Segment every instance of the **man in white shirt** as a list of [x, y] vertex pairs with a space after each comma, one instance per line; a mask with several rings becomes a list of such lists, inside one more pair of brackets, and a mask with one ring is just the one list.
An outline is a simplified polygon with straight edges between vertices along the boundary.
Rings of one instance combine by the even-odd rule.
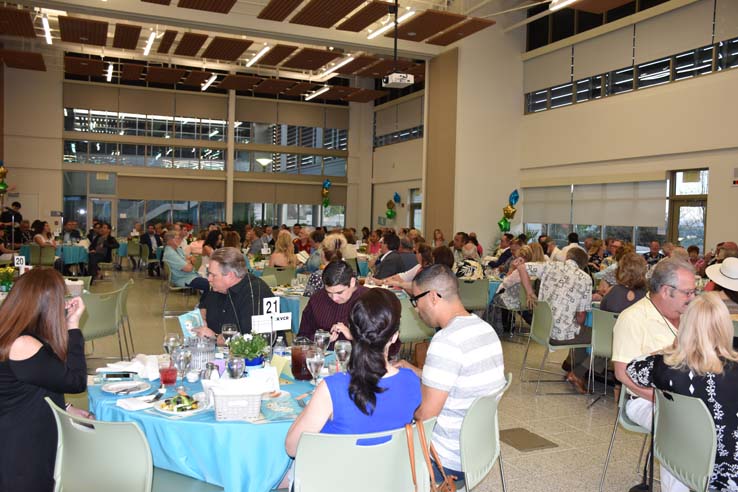
[[[428, 326], [440, 328], [431, 341], [423, 371], [404, 361], [399, 361], [398, 366], [412, 369], [422, 380], [422, 401], [414, 416], [421, 420], [437, 417], [432, 439], [446, 472], [462, 480], [459, 437], [462, 422], [470, 405], [476, 398], [495, 393], [505, 386], [504, 364], [501, 344], [493, 328], [475, 315], [468, 313], [464, 308], [458, 293], [458, 281], [448, 266], [436, 264], [422, 270], [413, 281], [411, 302], [421, 318]], [[440, 480], [439, 470], [434, 470], [436, 481]]]
[[579, 238], [577, 233], [573, 232], [567, 235], [568, 245], [561, 249], [553, 259], [557, 261], [565, 261], [569, 250], [574, 247], [582, 249], [587, 254], [587, 250], [582, 247], [579, 243]]
[[626, 365], [637, 357], [653, 353], [673, 344], [679, 328], [680, 318], [695, 295], [695, 279], [693, 267], [687, 262], [677, 259], [664, 259], [655, 266], [649, 284], [649, 294], [622, 312], [614, 326], [612, 359], [615, 370], [615, 375], [627, 388], [630, 394], [635, 396], [625, 403], [628, 417], [643, 427], [650, 429], [653, 404], [653, 389], [637, 386], [626, 373]]

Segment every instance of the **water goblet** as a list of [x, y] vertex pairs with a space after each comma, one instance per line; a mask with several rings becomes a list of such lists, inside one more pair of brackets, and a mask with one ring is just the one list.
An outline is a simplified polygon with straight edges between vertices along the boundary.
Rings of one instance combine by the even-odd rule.
[[238, 328], [236, 324], [226, 323], [221, 326], [221, 333], [225, 339], [226, 345], [229, 345], [233, 337], [238, 333], [239, 333]]
[[166, 353], [171, 355], [172, 351], [176, 348], [180, 347], [182, 344], [181, 336], [177, 333], [167, 333], [164, 338], [163, 347]]
[[172, 361], [178, 372], [178, 378], [182, 381], [189, 368], [191, 363], [192, 357], [191, 351], [189, 349], [182, 347], [178, 347], [172, 351], [171, 356]]
[[330, 342], [330, 332], [323, 330], [317, 330], [314, 335], [314, 342], [317, 348], [323, 353], [325, 353], [327, 349]]
[[308, 369], [313, 377], [311, 382], [314, 386], [318, 384], [318, 379], [322, 370], [325, 361], [323, 353], [320, 349], [315, 348], [315, 349], [312, 348], [307, 351], [307, 355], [306, 360]]
[[347, 362], [349, 361], [352, 349], [351, 341], [345, 340], [339, 340], [335, 342], [334, 349], [336, 356], [338, 362], [340, 367], [340, 371], [345, 372], [347, 368]]

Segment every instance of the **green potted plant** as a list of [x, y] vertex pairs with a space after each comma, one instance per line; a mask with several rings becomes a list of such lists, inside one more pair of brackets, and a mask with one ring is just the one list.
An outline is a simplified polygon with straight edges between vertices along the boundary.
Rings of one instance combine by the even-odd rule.
[[257, 366], [263, 364], [265, 355], [269, 352], [269, 344], [265, 338], [260, 335], [246, 334], [242, 336], [236, 336], [230, 341], [229, 345], [230, 357], [243, 358], [246, 366]]

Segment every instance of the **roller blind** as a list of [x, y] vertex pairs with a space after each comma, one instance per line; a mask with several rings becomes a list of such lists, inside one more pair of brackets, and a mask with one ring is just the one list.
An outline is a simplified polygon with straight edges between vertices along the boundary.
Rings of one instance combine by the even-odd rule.
[[574, 45], [574, 80], [578, 80], [629, 66], [633, 64], [633, 27], [629, 26]]
[[637, 64], [654, 60], [713, 43], [712, 42], [714, 0], [701, 0], [697, 2], [636, 24], [635, 37], [635, 60]]
[[214, 180], [172, 179], [173, 188], [172, 195], [172, 200], [185, 201], [225, 201], [225, 181]]
[[397, 130], [402, 130], [419, 126], [423, 124], [423, 117], [422, 113], [423, 105], [423, 99], [419, 97], [399, 104], [397, 106]]
[[348, 108], [325, 108], [325, 128], [340, 129], [349, 129], [349, 112]]
[[65, 83], [63, 87], [63, 99], [64, 107], [73, 108], [102, 110], [118, 112], [118, 88], [111, 86], [86, 85]]
[[118, 196], [124, 199], [143, 199], [172, 200], [174, 185], [173, 180], [166, 178], [136, 177], [137, 176], [122, 176], [118, 175]]
[[321, 106], [301, 104], [293, 104], [280, 102], [278, 105], [278, 117], [277, 122], [281, 124], [322, 128], [325, 120], [325, 109]]
[[248, 98], [238, 98], [236, 102], [236, 121], [243, 121], [267, 123], [277, 123], [277, 103], [274, 101], [266, 101]]
[[151, 115], [173, 116], [175, 107], [174, 102], [175, 94], [171, 91], [151, 91], [127, 89], [120, 88], [119, 111], [121, 112]]
[[238, 181], [234, 183], [234, 202], [239, 203], [275, 203], [275, 183], [245, 182], [240, 182]]
[[575, 224], [587, 225], [591, 224], [606, 225], [631, 226], [664, 227], [666, 219], [666, 182], [662, 180], [626, 183], [612, 183], [585, 185], [575, 185], [573, 199], [573, 219]]
[[397, 130], [397, 110], [398, 106], [391, 106], [391, 107], [375, 112], [375, 136], [380, 136], [392, 133]]
[[537, 90], [543, 89], [565, 83], [571, 81], [571, 47], [567, 47], [524, 61], [524, 92], [527, 93]]
[[731, 38], [738, 37], [738, 2], [735, 0], [717, 0], [715, 16], [715, 42], [723, 41]]
[[176, 105], [175, 112], [176, 116], [187, 116], [219, 120], [227, 120], [227, 98], [218, 96], [182, 93], [176, 93], [175, 102]]
[[528, 223], [551, 223], [566, 224], [570, 223], [571, 205], [571, 186], [555, 186], [551, 187], [529, 188], [523, 188], [522, 202], [524, 213], [524, 220]]
[[[299, 184], [286, 183], [282, 184], [276, 184], [276, 203], [289, 203], [306, 204], [319, 205], [322, 201], [321, 191], [322, 187], [320, 183], [312, 184]], [[332, 195], [333, 189], [330, 190]]]
[[330, 200], [331, 204], [338, 205], [346, 206], [347, 200], [347, 186], [332, 186], [330, 193]]

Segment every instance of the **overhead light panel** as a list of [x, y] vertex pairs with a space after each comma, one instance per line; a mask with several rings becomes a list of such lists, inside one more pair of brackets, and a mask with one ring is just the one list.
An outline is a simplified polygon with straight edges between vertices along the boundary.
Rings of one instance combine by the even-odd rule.
[[155, 31], [151, 31], [144, 48], [144, 56], [148, 56], [152, 47], [154, 41], [156, 37], [156, 33]]
[[311, 93], [307, 96], [305, 97], [305, 101], [308, 101], [328, 91], [331, 87], [327, 85], [326, 85]]
[[201, 91], [206, 91], [212, 84], [217, 78], [217, 76], [216, 74], [212, 74], [210, 78], [202, 85]]
[[107, 66], [106, 79], [109, 83], [110, 82], [112, 81], [113, 69], [113, 63], [109, 63], [108, 68]]
[[266, 45], [249, 60], [246, 65], [247, 67], [251, 67], [253, 65], [271, 49], [271, 47], [267, 45]]
[[338, 63], [327, 70], [321, 75], [321, 78], [323, 78], [330, 75], [339, 69], [351, 62], [355, 59], [354, 56], [348, 56], [348, 57], [339, 62]]
[[574, 3], [579, 0], [552, 0], [549, 6], [548, 10], [551, 11], [556, 11], [568, 6]]
[[[391, 29], [395, 26], [395, 22], [389, 22], [384, 26], [375, 31], [374, 31], [367, 36], [367, 39], [373, 39], [383, 34]], [[403, 22], [413, 16], [417, 11], [411, 10], [400, 16], [397, 20], [397, 26]]]
[[45, 13], [42, 17], [42, 23], [44, 32], [44, 36], [46, 41], [48, 45], [52, 45], [52, 40], [50, 26], [48, 18], [46, 14]]
[[263, 167], [264, 167], [271, 163], [273, 159], [269, 158], [256, 158], [257, 163], [258, 163]]

